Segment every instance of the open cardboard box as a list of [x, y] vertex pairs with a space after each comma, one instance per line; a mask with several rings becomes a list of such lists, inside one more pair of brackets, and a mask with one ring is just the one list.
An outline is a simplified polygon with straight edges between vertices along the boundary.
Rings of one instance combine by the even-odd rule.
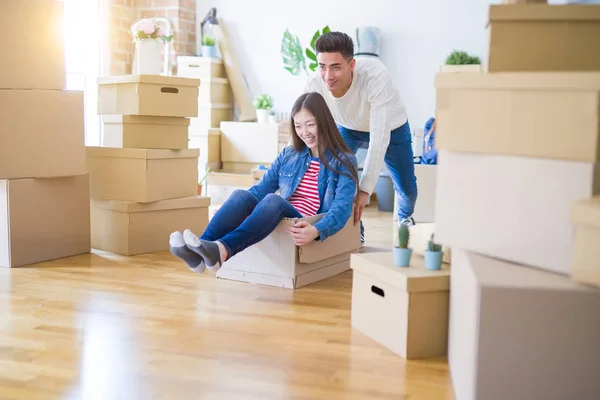
[[341, 273], [350, 269], [350, 254], [360, 249], [360, 225], [354, 225], [352, 216], [338, 233], [321, 242], [315, 241], [303, 246], [296, 246], [285, 229], [302, 220], [314, 224], [326, 214], [320, 214], [315, 216], [303, 218], [285, 218], [267, 238], [235, 255], [224, 263], [217, 273], [217, 278], [221, 278], [273, 286], [295, 289], [327, 278]]

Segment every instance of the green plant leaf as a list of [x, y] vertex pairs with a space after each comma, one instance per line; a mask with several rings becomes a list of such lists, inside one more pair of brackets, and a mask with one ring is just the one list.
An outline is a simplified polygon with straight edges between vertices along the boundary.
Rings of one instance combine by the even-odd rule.
[[298, 37], [291, 34], [287, 28], [283, 36], [281, 44], [281, 51], [284, 68], [289, 71], [293, 75], [299, 75], [302, 70], [304, 70], [308, 73], [306, 66], [306, 60], [304, 56], [304, 52]]
[[323, 29], [322, 33], [325, 34], [330, 32], [330, 27], [328, 25]]
[[317, 58], [315, 54], [311, 49], [307, 48], [306, 47], [305, 53], [306, 51], [306, 56], [311, 60], [315, 62], [317, 61]]
[[310, 63], [309, 68], [310, 70], [314, 72], [314, 70], [315, 72], [318, 66], [318, 63], [316, 62], [312, 62], [314, 63]]
[[314, 34], [312, 38], [310, 43], [310, 47], [314, 50], [315, 50], [315, 45], [316, 41], [321, 35], [321, 34], [320, 30], [317, 30]]

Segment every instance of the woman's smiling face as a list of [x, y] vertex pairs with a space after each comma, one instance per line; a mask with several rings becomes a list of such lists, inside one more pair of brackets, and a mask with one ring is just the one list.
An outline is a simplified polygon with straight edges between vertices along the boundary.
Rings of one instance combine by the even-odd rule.
[[295, 130], [300, 139], [305, 143], [308, 148], [312, 150], [317, 149], [318, 145], [318, 129], [316, 120], [313, 114], [309, 111], [303, 108], [297, 113], [293, 116], [294, 122]]

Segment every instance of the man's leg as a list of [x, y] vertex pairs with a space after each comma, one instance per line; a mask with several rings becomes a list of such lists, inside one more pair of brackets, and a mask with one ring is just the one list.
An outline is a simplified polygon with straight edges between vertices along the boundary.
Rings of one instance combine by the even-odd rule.
[[392, 131], [389, 145], [385, 157], [385, 162], [390, 174], [398, 200], [398, 209], [396, 210], [399, 218], [399, 222], [411, 225], [415, 223], [412, 217], [418, 193], [414, 164], [411, 135], [409, 123], [407, 121], [404, 125]]
[[[301, 218], [302, 216], [289, 202], [278, 195], [274, 194], [269, 194], [259, 203], [241, 225], [218, 240], [223, 246], [229, 258], [262, 240], [272, 233], [283, 218]], [[212, 241], [199, 239], [188, 230], [184, 232], [185, 241], [189, 248], [203, 257], [208, 268], [212, 270], [217, 270], [222, 265], [222, 259], [221, 252], [216, 241]]]
[[[368, 133], [358, 132], [344, 127], [338, 124], [338, 129], [342, 137], [350, 149], [352, 153], [356, 155], [359, 148], [366, 142], [368, 142]], [[364, 227], [361, 219], [360, 224], [360, 232], [361, 244], [364, 244]]]

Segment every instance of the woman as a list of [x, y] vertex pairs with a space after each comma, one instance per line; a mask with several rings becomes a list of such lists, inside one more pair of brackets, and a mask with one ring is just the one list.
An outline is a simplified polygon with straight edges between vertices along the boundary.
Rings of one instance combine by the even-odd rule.
[[[259, 183], [247, 190], [236, 190], [214, 215], [200, 239], [190, 231], [172, 233], [170, 237], [171, 252], [185, 262], [195, 272], [202, 272], [207, 268], [212, 271], [217, 271], [225, 261], [246, 248], [266, 238], [284, 218], [299, 218], [325, 213], [323, 217], [313, 225], [301, 220], [287, 231], [296, 245], [301, 246], [315, 240], [323, 241], [343, 228], [351, 215], [357, 192], [358, 182], [356, 158], [342, 139], [329, 109], [323, 97], [317, 93], [305, 93], [297, 99], [292, 109], [292, 146], [286, 147], [272, 164]], [[280, 195], [274, 194], [279, 189]]]

